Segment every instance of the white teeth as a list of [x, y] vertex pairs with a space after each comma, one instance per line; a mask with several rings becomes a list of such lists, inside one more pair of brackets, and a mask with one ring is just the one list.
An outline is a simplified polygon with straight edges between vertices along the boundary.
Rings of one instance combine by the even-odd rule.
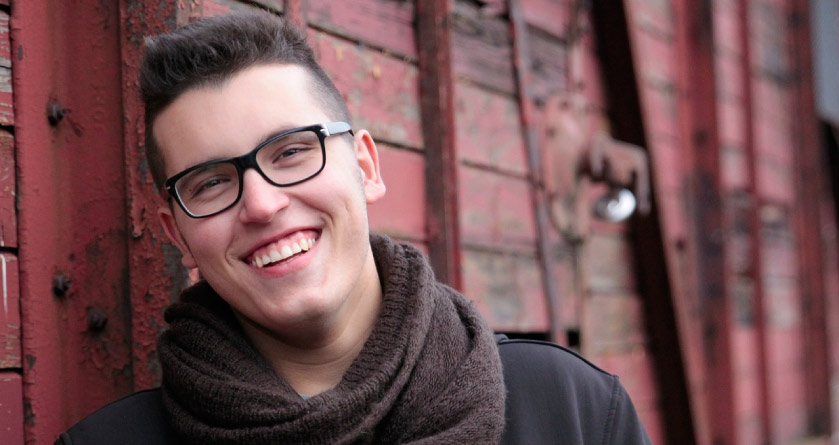
[[284, 258], [274, 249], [272, 249], [269, 254], [270, 256], [271, 261], [274, 262], [282, 260]]
[[273, 263], [284, 260], [300, 252], [310, 250], [316, 242], [316, 240], [312, 238], [303, 238], [289, 245], [282, 246], [279, 251], [275, 248], [273, 248], [266, 254], [256, 255], [250, 264], [255, 267], [261, 268]]

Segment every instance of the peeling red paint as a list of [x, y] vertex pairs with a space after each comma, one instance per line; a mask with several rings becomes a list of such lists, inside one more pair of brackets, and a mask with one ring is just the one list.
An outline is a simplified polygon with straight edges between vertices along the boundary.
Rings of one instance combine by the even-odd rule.
[[120, 11], [120, 21], [122, 28], [122, 50], [121, 54], [123, 118], [126, 196], [129, 208], [129, 225], [131, 237], [128, 243], [129, 292], [132, 315], [131, 338], [133, 389], [143, 389], [157, 386], [160, 377], [155, 350], [156, 340], [164, 326], [163, 311], [186, 282], [186, 271], [180, 266], [179, 255], [170, 243], [157, 222], [157, 209], [164, 203], [154, 190], [143, 146], [144, 136], [143, 108], [140, 101], [137, 71], [142, 53], [142, 36], [159, 34], [187, 21], [191, 11], [174, 2], [122, 1]]
[[[129, 322], [125, 233], [122, 137], [119, 119], [122, 113], [119, 56], [119, 18], [115, 3], [100, 3], [87, 9], [54, 0], [50, 2], [18, 2], [12, 10], [12, 34], [17, 54], [14, 69], [15, 138], [18, 181], [20, 291], [22, 306], [23, 375], [27, 442], [51, 443], [62, 429], [103, 404], [131, 390], [131, 377], [117, 372], [130, 363]], [[96, 303], [110, 318], [106, 328], [98, 333], [88, 333], [85, 306]], [[63, 270], [74, 282], [65, 298], [57, 300], [52, 291], [53, 274]], [[69, 112], [52, 128], [47, 121], [47, 105], [54, 100]]]

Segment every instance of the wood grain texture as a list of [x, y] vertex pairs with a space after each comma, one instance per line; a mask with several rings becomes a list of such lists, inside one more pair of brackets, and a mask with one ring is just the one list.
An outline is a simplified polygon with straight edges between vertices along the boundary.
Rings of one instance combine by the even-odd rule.
[[12, 371], [4, 371], [0, 373], [0, 433], [5, 444], [24, 444], [24, 420], [23, 385], [21, 376], [17, 373]]
[[483, 16], [477, 6], [465, 1], [455, 1], [452, 19], [453, 65], [456, 76], [503, 93], [514, 95], [516, 90], [513, 65], [511, 36], [508, 23], [499, 18]]
[[527, 181], [497, 174], [484, 170], [465, 166], [460, 169], [459, 181], [460, 201], [461, 205], [460, 216], [461, 236], [464, 244], [497, 248], [508, 251], [532, 253], [535, 249], [536, 236], [535, 221], [531, 204], [530, 189]]
[[0, 129], [0, 247], [14, 248], [18, 245], [17, 228], [16, 185], [15, 157], [14, 136], [10, 133]]
[[309, 39], [317, 55], [319, 63], [330, 76], [345, 100], [353, 119], [354, 129], [368, 129], [376, 139], [414, 148], [419, 148], [423, 146], [420, 116], [418, 68], [413, 64], [384, 54], [380, 52], [318, 31], [310, 30]]
[[426, 239], [425, 220], [425, 160], [422, 154], [378, 144], [382, 176], [387, 188], [385, 196], [380, 200], [368, 206], [368, 212], [371, 230], [390, 235], [398, 238], [424, 242]]
[[520, 3], [524, 18], [527, 23], [559, 38], [564, 37], [571, 10], [574, 6], [574, 2], [570, 0], [521, 0]]
[[523, 176], [527, 173], [526, 157], [518, 106], [515, 100], [511, 97], [492, 92], [465, 82], [456, 82], [454, 91], [456, 112], [455, 121], [456, 150], [459, 160], [475, 165], [488, 167]]
[[549, 328], [544, 296], [541, 285], [538, 263], [534, 256], [522, 256], [467, 248], [463, 250], [464, 295], [475, 302], [476, 306], [494, 330], [506, 332], [547, 332]]
[[385, 52], [414, 61], [418, 57], [414, 30], [415, 16], [415, 3], [389, 0], [357, 0], [350, 2], [343, 1], [339, 2], [327, 0], [308, 0], [308, 19], [311, 26], [344, 36], [384, 50]]
[[12, 71], [12, 63], [10, 37], [10, 27], [9, 15], [4, 12], [0, 12], [0, 125], [14, 125], [15, 121], [14, 116]]
[[9, 253], [0, 253], [0, 369], [9, 368], [21, 368], [21, 329], [20, 306], [19, 273], [17, 256]]

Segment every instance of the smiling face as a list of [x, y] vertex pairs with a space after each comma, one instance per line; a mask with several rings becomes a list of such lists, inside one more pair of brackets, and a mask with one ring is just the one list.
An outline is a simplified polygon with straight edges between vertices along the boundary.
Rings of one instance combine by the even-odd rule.
[[[222, 213], [203, 219], [190, 218], [177, 205], [161, 208], [159, 213], [165, 230], [183, 255], [185, 267], [198, 267], [202, 275], [231, 306], [245, 324], [280, 337], [345, 320], [363, 298], [378, 298], [381, 291], [369, 243], [366, 206], [384, 195], [375, 145], [368, 132], [361, 130], [351, 140], [348, 134], [326, 138], [326, 165], [320, 174], [305, 182], [289, 187], [274, 187], [253, 169], [245, 171], [242, 197], [238, 203]], [[167, 177], [193, 166], [211, 160], [238, 156], [248, 152], [272, 135], [293, 128], [334, 121], [311, 93], [309, 76], [302, 68], [290, 65], [261, 65], [242, 70], [220, 86], [208, 86], [186, 91], [154, 120], [154, 136], [164, 155]]]

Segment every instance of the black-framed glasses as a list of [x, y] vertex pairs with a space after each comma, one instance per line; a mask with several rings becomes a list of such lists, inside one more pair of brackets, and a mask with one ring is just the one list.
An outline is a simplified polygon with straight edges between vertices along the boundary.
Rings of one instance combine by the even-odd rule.
[[278, 187], [288, 187], [304, 182], [318, 175], [324, 168], [326, 161], [325, 139], [329, 136], [346, 133], [353, 134], [350, 124], [345, 122], [330, 122], [291, 129], [272, 136], [245, 155], [231, 158], [209, 161], [189, 168], [167, 179], [164, 187], [188, 216], [195, 218], [209, 217], [227, 210], [238, 202], [242, 195], [244, 171], [252, 167], [269, 183]]

